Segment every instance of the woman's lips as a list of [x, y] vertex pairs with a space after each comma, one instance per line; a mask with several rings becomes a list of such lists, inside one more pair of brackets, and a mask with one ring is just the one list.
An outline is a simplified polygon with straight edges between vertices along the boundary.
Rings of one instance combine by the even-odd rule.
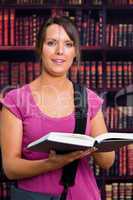
[[52, 63], [53, 62], [57, 64], [61, 64], [65, 62], [65, 60], [61, 59], [52, 59]]

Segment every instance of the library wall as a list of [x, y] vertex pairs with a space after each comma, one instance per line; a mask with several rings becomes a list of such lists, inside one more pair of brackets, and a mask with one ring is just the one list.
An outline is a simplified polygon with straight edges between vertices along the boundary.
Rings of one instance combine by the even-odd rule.
[[[20, 87], [36, 78], [41, 72], [39, 60], [35, 50], [36, 40], [39, 29], [42, 24], [49, 16], [60, 15], [65, 15], [70, 17], [76, 24], [80, 35], [82, 58], [79, 70], [74, 63], [69, 72], [68, 76], [73, 82], [83, 84], [95, 91], [104, 98], [104, 102], [103, 110], [107, 127], [110, 132], [128, 132], [133, 133], [133, 46], [133, 0], [121, 0], [115, 1], [109, 0], [105, 1], [99, 0], [78, 0], [60, 1], [56, 0], [52, 1], [42, 0], [0, 0], [0, 99], [10, 90]], [[116, 159], [114, 164], [110, 170], [102, 170], [94, 163], [93, 159], [89, 161], [96, 175], [97, 182], [101, 191], [102, 200], [126, 200], [124, 199], [132, 200], [133, 194], [133, 144], [119, 149], [116, 153]], [[10, 186], [15, 183], [8, 180], [4, 175], [1, 166], [0, 175], [0, 200], [10, 200]]]

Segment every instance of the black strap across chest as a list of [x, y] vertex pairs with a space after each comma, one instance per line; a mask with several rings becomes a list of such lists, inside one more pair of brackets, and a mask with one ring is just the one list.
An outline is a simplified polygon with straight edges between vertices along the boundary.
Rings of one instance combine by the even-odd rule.
[[[87, 91], [85, 86], [82, 86], [78, 84], [73, 84], [74, 90], [74, 95], [75, 113], [75, 126], [74, 133], [76, 133], [85, 134], [87, 119], [88, 106], [87, 95]], [[69, 187], [74, 185], [76, 173], [78, 166], [79, 160], [76, 160], [71, 163], [63, 167], [63, 170], [61, 179], [61, 183], [64, 187], [64, 189], [61, 195], [60, 200], [66, 200], [67, 196], [68, 190]]]

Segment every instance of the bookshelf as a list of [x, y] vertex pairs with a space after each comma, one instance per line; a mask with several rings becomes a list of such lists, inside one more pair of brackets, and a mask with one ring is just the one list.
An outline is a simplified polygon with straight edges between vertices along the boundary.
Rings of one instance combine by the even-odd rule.
[[[50, 2], [54, 1], [38, 0], [27, 1], [19, 0], [7, 1], [1, 0], [0, 3], [0, 91], [2, 96], [8, 91], [29, 82], [38, 76], [40, 72], [40, 68], [35, 51], [36, 36], [42, 21], [46, 19], [49, 16], [58, 13], [70, 16], [78, 26], [81, 39], [82, 62], [79, 70], [73, 65], [69, 73], [69, 78], [75, 82], [83, 83], [100, 94], [105, 100], [104, 112], [106, 123], [110, 131], [127, 132], [133, 133], [133, 59], [133, 0], [128, 0], [109, 1], [95, 0], [90, 1], [84, 0], [80, 1], [59, 1], [55, 0], [53, 4]], [[123, 148], [117, 152], [116, 161], [109, 171], [103, 171], [91, 161], [91, 164], [97, 178], [97, 181], [101, 191], [102, 200], [117, 199], [123, 200], [124, 199], [132, 200], [133, 192], [133, 167], [132, 163], [133, 147], [131, 144], [129, 147]], [[3, 200], [9, 200], [10, 198], [9, 190], [11, 182], [1, 176], [0, 189], [0, 198]]]

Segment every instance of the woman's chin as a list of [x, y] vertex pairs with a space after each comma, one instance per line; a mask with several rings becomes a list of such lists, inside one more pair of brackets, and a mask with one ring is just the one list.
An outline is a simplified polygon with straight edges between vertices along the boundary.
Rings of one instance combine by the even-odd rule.
[[48, 73], [52, 76], [58, 77], [61, 77], [66, 75], [66, 71], [52, 71]]

